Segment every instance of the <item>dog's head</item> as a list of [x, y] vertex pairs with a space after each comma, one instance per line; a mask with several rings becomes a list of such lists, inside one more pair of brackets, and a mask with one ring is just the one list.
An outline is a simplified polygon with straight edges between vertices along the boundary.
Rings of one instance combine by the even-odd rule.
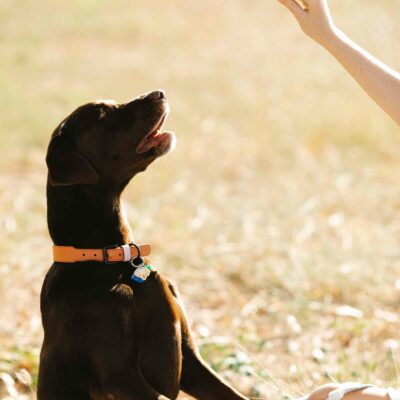
[[163, 91], [155, 91], [137, 98], [125, 104], [118, 104], [113, 101], [98, 101], [86, 104], [78, 108], [59, 125], [53, 134], [49, 145], [46, 160], [49, 172], [49, 183], [53, 186], [66, 186], [82, 184], [112, 183], [121, 184], [127, 182], [139, 172], [143, 171], [157, 158], [167, 153], [173, 149], [175, 144], [175, 136], [172, 132], [161, 131], [169, 112], [169, 106]]

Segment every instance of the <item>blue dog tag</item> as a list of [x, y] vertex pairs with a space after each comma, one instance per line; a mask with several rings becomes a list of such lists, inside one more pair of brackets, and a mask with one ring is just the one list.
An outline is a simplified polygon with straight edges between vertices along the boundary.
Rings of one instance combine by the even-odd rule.
[[142, 264], [143, 265], [137, 267], [131, 277], [131, 280], [138, 283], [144, 283], [150, 275], [151, 273], [151, 266], [145, 266]]

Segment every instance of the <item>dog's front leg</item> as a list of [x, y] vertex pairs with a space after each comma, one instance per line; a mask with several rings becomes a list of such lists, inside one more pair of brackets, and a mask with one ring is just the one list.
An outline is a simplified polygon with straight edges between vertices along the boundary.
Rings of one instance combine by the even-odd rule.
[[192, 342], [191, 338], [185, 338], [190, 340], [183, 343], [183, 367], [181, 381], [181, 386], [182, 390], [199, 400], [243, 400], [247, 398], [243, 396], [225, 382], [202, 360], [200, 355]]
[[176, 300], [180, 313], [181, 331], [182, 369], [180, 385], [181, 389], [193, 397], [199, 400], [246, 400], [247, 398], [243, 396], [221, 379], [202, 359], [193, 340], [188, 322], [185, 313], [184, 307], [177, 288], [170, 282], [168, 282], [169, 288]]

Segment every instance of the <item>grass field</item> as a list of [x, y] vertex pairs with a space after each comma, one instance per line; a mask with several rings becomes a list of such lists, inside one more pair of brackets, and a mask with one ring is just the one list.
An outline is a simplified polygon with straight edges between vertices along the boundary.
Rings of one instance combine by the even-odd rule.
[[[178, 148], [132, 182], [124, 196], [137, 242], [152, 242], [154, 250], [153, 264], [179, 285], [202, 353], [212, 366], [251, 398], [272, 399], [299, 395], [328, 380], [355, 380], [395, 386], [399, 384], [400, 222], [400, 135], [395, 125], [371, 102], [331, 58], [301, 34], [291, 16], [274, 0], [157, 0], [72, 0], [67, 2], [0, 0], [0, 399], [33, 399], [42, 334], [38, 300], [42, 281], [52, 259], [45, 217], [45, 150], [51, 132], [61, 119], [77, 106], [98, 97], [125, 101], [143, 92], [165, 88], [173, 111], [166, 127], [177, 132]], [[377, 56], [400, 69], [400, 30], [397, 0], [331, 0], [338, 25]]]

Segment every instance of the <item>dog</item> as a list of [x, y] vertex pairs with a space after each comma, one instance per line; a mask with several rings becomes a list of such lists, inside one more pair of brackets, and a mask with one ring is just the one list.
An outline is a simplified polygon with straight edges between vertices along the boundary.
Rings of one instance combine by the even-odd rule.
[[47, 195], [49, 232], [55, 246], [55, 261], [46, 275], [41, 292], [41, 308], [44, 336], [40, 357], [37, 400], [156, 400], [177, 399], [180, 389], [199, 400], [237, 400], [245, 398], [216, 375], [201, 358], [192, 336], [178, 291], [170, 282], [144, 264], [142, 256], [149, 252], [149, 247], [132, 244], [132, 234], [120, 201], [123, 190], [135, 175], [146, 170], [151, 163], [174, 148], [175, 135], [162, 129], [169, 112], [169, 107], [164, 91], [154, 91], [124, 104], [108, 101], [97, 101], [79, 107], [56, 128], [49, 143], [46, 159], [48, 170]]

